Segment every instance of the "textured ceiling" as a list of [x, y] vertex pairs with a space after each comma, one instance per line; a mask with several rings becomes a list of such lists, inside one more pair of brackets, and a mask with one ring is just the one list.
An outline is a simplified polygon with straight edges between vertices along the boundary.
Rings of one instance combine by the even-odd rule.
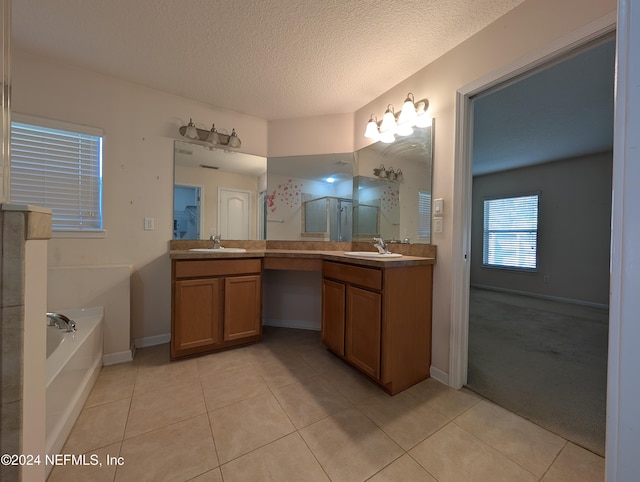
[[517, 0], [154, 0], [21, 0], [13, 2], [13, 45], [90, 69], [182, 96], [269, 120], [354, 112], [477, 32], [522, 2]]

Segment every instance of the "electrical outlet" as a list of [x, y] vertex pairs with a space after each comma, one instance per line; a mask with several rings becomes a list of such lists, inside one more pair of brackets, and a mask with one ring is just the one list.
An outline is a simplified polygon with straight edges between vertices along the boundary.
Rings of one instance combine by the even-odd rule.
[[433, 232], [436, 233], [442, 233], [443, 231], [443, 221], [442, 217], [434, 217], [433, 220]]
[[144, 230], [148, 230], [151, 231], [155, 229], [155, 221], [153, 217], [145, 217], [144, 220]]

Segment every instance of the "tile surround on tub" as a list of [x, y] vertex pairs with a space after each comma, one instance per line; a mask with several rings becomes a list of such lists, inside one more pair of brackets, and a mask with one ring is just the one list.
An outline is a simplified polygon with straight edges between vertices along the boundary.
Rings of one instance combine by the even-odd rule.
[[[3, 253], [0, 265], [0, 274], [2, 281], [0, 291], [0, 339], [2, 350], [0, 363], [2, 382], [2, 391], [0, 395], [0, 453], [17, 454], [23, 453], [23, 444], [26, 440], [22, 433], [23, 429], [24, 389], [30, 385], [24, 381], [30, 377], [40, 378], [38, 374], [28, 373], [24, 366], [24, 347], [29, 344], [29, 339], [25, 340], [25, 298], [31, 275], [35, 278], [46, 274], [46, 265], [37, 267], [37, 273], [27, 272], [26, 257], [26, 243], [30, 241], [41, 242], [51, 237], [51, 210], [33, 206], [2, 204], [0, 208], [0, 247]], [[0, 471], [0, 479], [13, 480], [27, 475], [28, 471], [17, 466], [1, 466]], [[44, 425], [42, 431], [44, 441]]]

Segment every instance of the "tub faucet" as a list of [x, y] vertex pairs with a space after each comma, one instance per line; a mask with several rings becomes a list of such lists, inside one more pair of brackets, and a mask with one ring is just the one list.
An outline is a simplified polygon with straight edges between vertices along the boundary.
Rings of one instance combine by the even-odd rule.
[[63, 329], [67, 332], [76, 332], [76, 323], [63, 314], [57, 313], [48, 313], [46, 314], [49, 326], [58, 326], [59, 329]]
[[386, 254], [390, 253], [385, 242], [382, 238], [374, 237], [374, 242], [375, 240], [374, 247], [376, 247], [377, 248], [379, 253], [382, 254]]
[[219, 234], [217, 235], [209, 237], [211, 238], [209, 239], [213, 241], [213, 245], [212, 247], [213, 249], [217, 249], [221, 248], [221, 235]]

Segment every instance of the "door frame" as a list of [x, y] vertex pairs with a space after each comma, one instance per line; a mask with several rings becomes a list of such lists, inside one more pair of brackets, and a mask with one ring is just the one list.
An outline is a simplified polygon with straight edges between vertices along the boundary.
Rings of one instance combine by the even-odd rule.
[[617, 13], [613, 12], [607, 15], [508, 65], [458, 89], [456, 93], [456, 118], [453, 195], [452, 238], [452, 259], [451, 320], [448, 382], [451, 387], [458, 389], [467, 383], [470, 273], [471, 230], [473, 106], [472, 97], [497, 85], [524, 74], [598, 38], [614, 31], [616, 27]]

